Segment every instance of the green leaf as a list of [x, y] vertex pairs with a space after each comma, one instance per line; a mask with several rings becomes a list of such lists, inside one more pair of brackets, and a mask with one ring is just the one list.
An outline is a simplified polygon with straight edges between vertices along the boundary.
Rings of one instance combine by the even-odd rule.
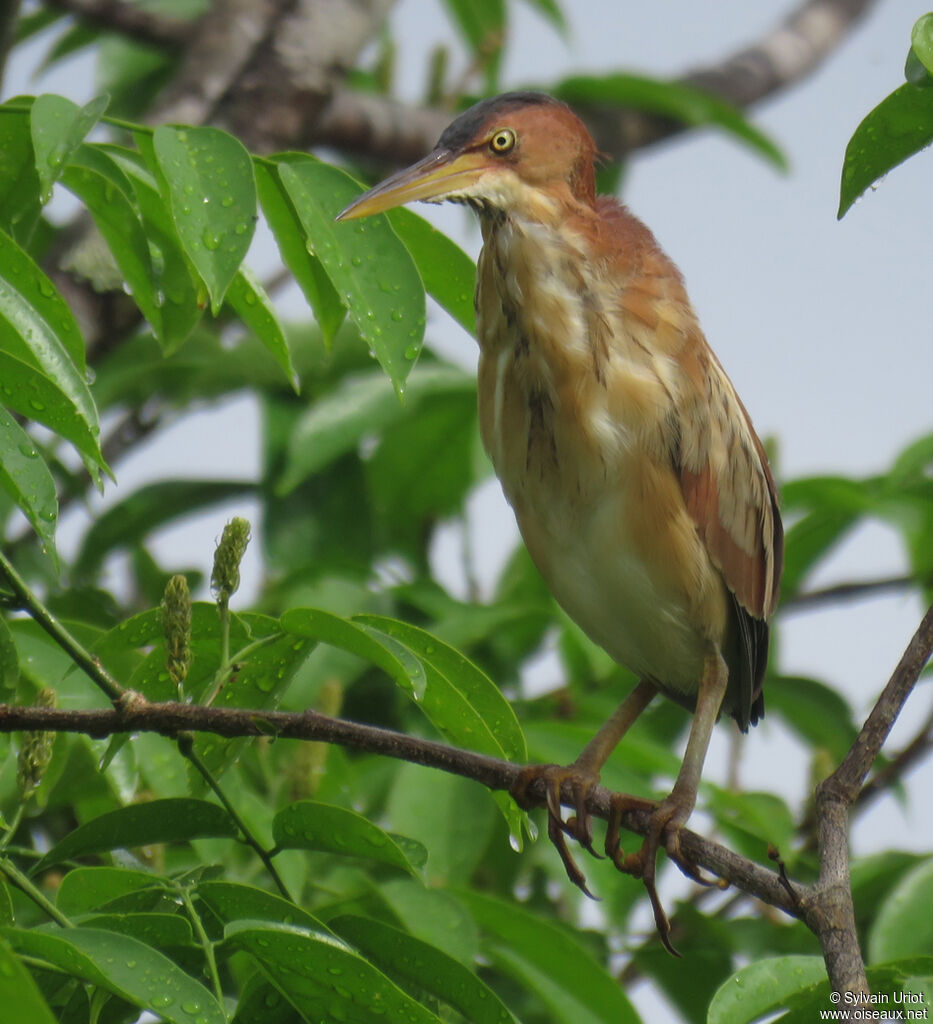
[[57, 863], [87, 854], [154, 844], [183, 841], [205, 837], [238, 838], [238, 830], [224, 809], [216, 804], [189, 798], [174, 798], [127, 806], [102, 815], [76, 828], [52, 848], [35, 866], [37, 872]]
[[[223, 683], [212, 705], [219, 707], [234, 707], [258, 709], [276, 707], [291, 683], [295, 673], [313, 647], [312, 643], [281, 632], [275, 619], [254, 613], [239, 613], [231, 624], [230, 637], [231, 658], [237, 667]], [[195, 739], [195, 749], [208, 769], [217, 777], [231, 765], [252, 741], [247, 737], [224, 738], [208, 733], [201, 733]], [[220, 664], [222, 639], [216, 609], [210, 608], [209, 628], [193, 634], [192, 645], [195, 657], [215, 671]], [[151, 657], [146, 667], [149, 672], [164, 673], [164, 659]], [[191, 686], [186, 691], [202, 697], [204, 690]]]
[[822, 683], [808, 678], [781, 676], [769, 680], [767, 691], [768, 712], [776, 711], [794, 731], [812, 747], [819, 747], [829, 752], [835, 764], [840, 762], [854, 741], [857, 731], [849, 704], [839, 693]]
[[[391, 637], [413, 653], [429, 669], [427, 690], [419, 703], [424, 712], [451, 742], [507, 759], [522, 762], [528, 757], [523, 734], [513, 708], [490, 678], [464, 655], [426, 631], [398, 620], [376, 615], [357, 615], [353, 621], [367, 625]], [[440, 691], [435, 695], [430, 692], [434, 685]]]
[[388, 530], [387, 544], [417, 560], [424, 544], [425, 533], [436, 520], [459, 513], [472, 487], [491, 471], [491, 465], [480, 452], [477, 425], [476, 397], [473, 386], [462, 394], [427, 396], [408, 415], [384, 431], [375, 450], [364, 464], [374, 510]]
[[227, 300], [240, 318], [270, 353], [282, 369], [296, 394], [300, 392], [300, 382], [293, 364], [287, 338], [268, 295], [250, 268], [244, 265], [237, 272], [227, 292]]
[[475, 317], [473, 300], [476, 278], [476, 267], [471, 258], [451, 240], [422, 217], [405, 208], [398, 208], [388, 212], [387, 216], [394, 230], [411, 254], [427, 292], [471, 335], [475, 333]]
[[507, 27], [506, 6], [504, 0], [444, 0], [448, 13], [473, 52], [478, 68], [485, 68], [485, 92], [492, 93], [498, 91], [499, 74]]
[[105, 557], [113, 550], [138, 543], [153, 530], [190, 513], [249, 493], [255, 488], [250, 482], [198, 480], [170, 480], [144, 486], [97, 518], [85, 535], [74, 566], [75, 577], [89, 577], [97, 570]]
[[425, 323], [424, 287], [410, 256], [383, 216], [338, 223], [333, 218], [361, 192], [358, 185], [344, 172], [309, 158], [305, 161], [279, 164], [278, 171], [305, 231], [307, 246], [320, 260], [333, 285], [346, 305], [363, 341], [368, 345], [400, 396], [404, 393], [406, 380], [422, 347]]
[[[479, 934], [475, 923], [462, 903], [450, 892], [432, 885], [426, 885], [407, 876], [398, 875], [379, 881], [378, 894], [390, 912], [404, 930], [432, 946], [444, 949], [447, 954], [466, 966], [473, 966], [479, 952]], [[407, 763], [402, 768], [436, 776], [440, 773]], [[433, 845], [430, 856], [434, 855]]]
[[109, 97], [105, 95], [95, 98], [82, 108], [63, 96], [51, 94], [37, 96], [32, 105], [30, 117], [32, 140], [37, 172], [41, 189], [41, 200], [44, 204], [51, 199], [53, 186], [58, 179], [71, 156], [105, 112], [109, 103]]
[[43, 31], [49, 26], [65, 16], [57, 11], [45, 9], [40, 9], [32, 13], [21, 15], [15, 26], [14, 37], [14, 44], [17, 45]]
[[883, 903], [869, 934], [868, 946], [869, 960], [874, 963], [927, 955], [933, 946], [933, 857], [919, 864], [905, 875]]
[[306, 1024], [306, 1020], [298, 1012], [278, 990], [260, 974], [256, 973], [244, 983], [231, 1024]]
[[[354, 620], [378, 630], [402, 644], [416, 655], [426, 670], [427, 685], [420, 699], [416, 698], [420, 709], [432, 723], [452, 744], [510, 760], [524, 762], [527, 758], [525, 739], [512, 707], [489, 677], [457, 650], [423, 630], [399, 621], [379, 616], [359, 615]], [[493, 791], [492, 796], [506, 820], [514, 842], [521, 845], [522, 827], [527, 819], [507, 793]]]
[[537, 996], [548, 1009], [550, 1020], [558, 1024], [639, 1024], [640, 1018], [617, 982], [570, 931], [555, 925], [515, 903], [475, 892], [463, 891], [459, 894], [487, 936], [485, 952], [500, 968]]
[[471, 971], [446, 953], [400, 930], [372, 919], [346, 916], [331, 922], [336, 931], [381, 970], [400, 981], [411, 994], [425, 991], [458, 1011], [472, 1024], [516, 1024], [515, 1018], [494, 992]]
[[56, 1024], [56, 1020], [40, 992], [31, 974], [13, 952], [7, 942], [0, 940], [0, 1003], [3, 1007], [4, 1013], [10, 1021], [30, 1022], [28, 1024]]
[[[284, 264], [288, 267], [305, 296], [320, 327], [325, 343], [329, 346], [345, 318], [346, 310], [320, 261], [308, 248], [305, 241], [305, 232], [294, 205], [281, 181], [276, 165], [267, 161], [256, 161], [255, 168], [260, 202], [267, 221], [276, 241]], [[303, 154], [296, 159], [306, 159]]]
[[[385, 811], [393, 829], [422, 843], [429, 851], [424, 880], [434, 890], [454, 884], [469, 884], [493, 841], [500, 842], [496, 825], [496, 812], [486, 788], [472, 780], [410, 763], [403, 763], [395, 772]], [[453, 937], [445, 936], [445, 941], [434, 942], [461, 961], [468, 962], [455, 950]], [[413, 933], [430, 940], [423, 932], [410, 928]], [[454, 911], [447, 910], [446, 920], [454, 919]], [[430, 816], [424, 813], [430, 807]]]
[[97, 467], [106, 468], [99, 445], [99, 428], [96, 410], [92, 403], [89, 408], [77, 407], [57, 383], [30, 364], [0, 348], [0, 403], [45, 426], [72, 444], [79, 451], [90, 471], [97, 477]]
[[787, 161], [778, 146], [745, 118], [741, 111], [718, 97], [681, 83], [628, 74], [612, 74], [605, 76], [574, 76], [564, 80], [551, 90], [557, 97], [571, 104], [611, 104], [643, 110], [677, 120], [690, 127], [710, 125], [722, 129], [753, 149], [780, 170], [787, 170]]
[[222, 881], [204, 881], [197, 884], [197, 895], [213, 912], [221, 923], [226, 924], [239, 920], [263, 921], [295, 925], [311, 930], [329, 932], [328, 927], [299, 906], [272, 893], [247, 885]]
[[0, 355], [6, 372], [1, 375], [0, 401], [57, 431], [79, 449], [96, 479], [99, 467], [105, 468], [99, 446], [99, 427], [97, 410], [84, 376], [85, 359], [83, 338], [69, 308], [50, 281], [30, 257], [6, 233], [0, 232]]
[[248, 250], [255, 227], [257, 204], [256, 187], [251, 158], [241, 143], [228, 133], [210, 126], [178, 128], [161, 124], [153, 134], [154, 149], [167, 186], [168, 196], [178, 235], [185, 250], [206, 285], [214, 315], [219, 312], [225, 294]]
[[15, 949], [30, 957], [45, 961], [69, 975], [97, 985], [172, 1024], [191, 1024], [194, 1015], [205, 1024], [226, 1024], [225, 1014], [212, 994], [162, 954], [132, 937], [94, 928], [75, 927], [53, 934], [4, 927], [2, 933]]
[[841, 219], [862, 193], [895, 167], [933, 142], [933, 87], [908, 83], [897, 89], [877, 105], [860, 123], [848, 143], [843, 164], [840, 192], [840, 202], [836, 218]]
[[0, 204], [0, 228], [7, 231], [21, 244], [27, 245], [41, 213], [39, 180], [36, 171], [32, 142], [28, 109], [12, 111], [11, 106], [21, 107], [25, 98], [19, 97], [0, 107]]
[[933, 13], [927, 13], [920, 17], [913, 26], [911, 34], [911, 49], [926, 70], [929, 75], [933, 76]]
[[73, 155], [61, 178], [63, 184], [83, 201], [107, 244], [134, 300], [160, 341], [164, 338], [161, 311], [163, 300], [158, 276], [154, 269], [147, 238], [143, 228], [132, 185], [117, 163], [100, 147], [82, 145]]
[[175, 950], [179, 947], [194, 945], [193, 929], [187, 918], [175, 913], [142, 912], [130, 913], [122, 912], [116, 913], [106, 913], [90, 915], [80, 922], [82, 927], [98, 928], [128, 936], [152, 947]]
[[9, 627], [5, 619], [0, 618], [0, 701], [9, 702], [15, 699], [19, 680], [19, 660], [18, 651]]
[[[101, 147], [117, 164], [131, 182], [146, 237], [156, 257], [153, 263], [155, 297], [160, 313], [160, 344], [163, 355], [171, 355], [189, 337], [201, 318], [204, 304], [199, 295], [202, 286], [186, 255], [176, 232], [172, 216], [159, 190], [155, 177], [139, 152], [107, 144]], [[151, 140], [141, 134], [137, 137], [141, 146], [151, 148]]]
[[558, 32], [565, 39], [569, 37], [569, 28], [564, 15], [556, 0], [525, 0], [545, 18], [549, 21]]
[[263, 972], [308, 1021], [352, 1020], [354, 1024], [384, 1024], [388, 1021], [404, 1021], [408, 1024], [441, 1024], [437, 1017], [407, 995], [374, 967], [341, 941], [327, 935], [285, 925], [257, 927], [249, 922], [229, 926], [223, 945], [228, 951], [241, 950], [252, 955], [261, 965]]
[[[409, 853], [402, 849], [396, 838], [379, 828], [357, 813], [341, 807], [309, 800], [304, 800], [289, 805], [276, 814], [273, 823], [273, 836], [277, 849], [309, 849], [372, 860], [407, 872], [417, 877], [418, 871], [409, 854], [413, 852], [410, 842], [406, 842]], [[423, 863], [426, 854], [417, 858]], [[423, 850], [418, 843], [414, 850]]]
[[[73, 313], [52, 282], [33, 259], [8, 236], [0, 231], [0, 312], [8, 322], [0, 335], [7, 349], [41, 369], [54, 379], [79, 378], [73, 387], [84, 386], [85, 358], [85, 343]], [[9, 326], [19, 334], [19, 343], [12, 347]]]
[[34, 528], [44, 548], [54, 555], [55, 549], [54, 541], [58, 510], [58, 504], [54, 480], [43, 458], [32, 440], [7, 411], [0, 405], [0, 485], [12, 497]]
[[475, 395], [475, 382], [470, 375], [454, 367], [429, 363], [415, 368], [406, 384], [406, 405], [402, 406], [381, 373], [362, 373], [347, 378], [334, 390], [314, 403], [299, 419], [289, 440], [285, 469], [277, 488], [279, 493], [286, 494], [340, 456], [356, 449], [364, 437], [377, 433], [409, 416], [409, 407], [425, 396]]
[[826, 983], [826, 970], [822, 958], [817, 956], [786, 956], [761, 960], [738, 971], [719, 988], [709, 1008], [707, 1024], [750, 1024], [766, 1014], [787, 1008], [792, 1000], [805, 999], [818, 986]]
[[774, 794], [765, 792], [732, 792], [710, 785], [707, 789], [707, 807], [715, 815], [718, 827], [724, 831], [736, 845], [744, 847], [750, 857], [761, 859], [767, 851], [768, 845], [772, 845], [784, 853], [787, 860], [791, 859], [793, 842], [795, 834], [795, 822], [786, 802]]
[[67, 916], [77, 916], [103, 907], [110, 902], [127, 894], [154, 889], [167, 889], [167, 883], [160, 876], [123, 867], [78, 867], [64, 874], [56, 895], [56, 906]]
[[402, 645], [379, 631], [340, 617], [322, 609], [297, 608], [288, 610], [280, 619], [281, 626], [285, 631], [317, 640], [347, 651], [377, 665], [417, 700], [423, 697], [427, 684], [425, 670], [420, 660]]

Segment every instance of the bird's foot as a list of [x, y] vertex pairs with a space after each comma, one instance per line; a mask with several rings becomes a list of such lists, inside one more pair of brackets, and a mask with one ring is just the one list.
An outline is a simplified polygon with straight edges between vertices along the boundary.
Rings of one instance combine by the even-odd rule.
[[[598, 775], [572, 764], [568, 766], [548, 765], [529, 765], [524, 767], [510, 789], [510, 794], [522, 808], [528, 810], [541, 804], [540, 799], [529, 794], [531, 789], [538, 781], [543, 781], [548, 821], [548, 838], [557, 850], [569, 879], [589, 897], [596, 899], [587, 887], [585, 875], [576, 864], [567, 844], [567, 835], [575, 840], [588, 852], [599, 859], [600, 855], [593, 847], [592, 821], [586, 806], [588, 797], [599, 781]], [[569, 783], [572, 791], [572, 806], [575, 812], [565, 820], [561, 814], [562, 794], [565, 783]]]
[[680, 848], [680, 831], [693, 809], [693, 800], [683, 800], [673, 792], [658, 805], [650, 805], [651, 817], [648, 831], [638, 853], [626, 854], [621, 847], [620, 839], [621, 819], [626, 811], [645, 808], [646, 801], [615, 793], [610, 802], [610, 813], [606, 837], [606, 855], [619, 870], [642, 880], [649, 898], [659, 936], [664, 947], [673, 955], [679, 957], [679, 953], [672, 944], [670, 923], [659, 898], [656, 885], [656, 869], [657, 855], [662, 843], [668, 856], [686, 876], [702, 885], [717, 885], [717, 881], [703, 876], [698, 867]]

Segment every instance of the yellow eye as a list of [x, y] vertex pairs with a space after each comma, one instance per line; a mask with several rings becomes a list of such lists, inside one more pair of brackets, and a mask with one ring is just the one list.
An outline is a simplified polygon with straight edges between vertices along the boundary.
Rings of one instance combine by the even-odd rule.
[[492, 136], [489, 143], [490, 148], [494, 153], [501, 154], [507, 153], [514, 147], [516, 140], [515, 132], [508, 128], [504, 128], [495, 132]]

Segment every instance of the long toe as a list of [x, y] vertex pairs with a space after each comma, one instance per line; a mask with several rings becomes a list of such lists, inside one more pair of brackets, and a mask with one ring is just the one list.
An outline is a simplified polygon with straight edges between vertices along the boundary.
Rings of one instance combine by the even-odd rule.
[[[587, 807], [588, 798], [599, 780], [598, 776], [584, 771], [574, 766], [530, 765], [523, 768], [510, 790], [511, 796], [526, 810], [542, 804], [546, 807], [548, 816], [548, 837], [557, 850], [569, 879], [589, 897], [594, 898], [587, 886], [585, 876], [574, 860], [567, 843], [567, 836], [577, 841], [588, 851], [598, 856], [592, 848], [592, 835], [591, 820]], [[572, 805], [575, 813], [565, 821], [561, 814], [562, 795], [565, 784], [569, 784], [572, 792]], [[540, 794], [537, 783], [543, 783], [544, 799]]]

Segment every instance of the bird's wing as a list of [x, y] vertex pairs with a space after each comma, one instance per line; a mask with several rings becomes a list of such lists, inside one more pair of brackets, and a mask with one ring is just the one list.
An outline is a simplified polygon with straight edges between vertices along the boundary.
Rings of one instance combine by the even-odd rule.
[[763, 447], [734, 388], [697, 328], [695, 337], [689, 337], [680, 362], [688, 383], [678, 405], [677, 451], [673, 453], [685, 502], [712, 558], [739, 604], [755, 619], [768, 620], [777, 602], [783, 551], [783, 536], [775, 485]]
[[688, 338], [682, 366], [689, 382], [684, 400], [678, 406], [677, 452], [673, 453], [685, 504], [714, 563], [719, 568], [732, 597], [732, 630], [727, 642], [732, 649], [723, 652], [730, 666], [729, 709], [743, 730], [763, 715], [762, 684], [767, 662], [769, 632], [767, 621], [776, 606], [783, 559], [783, 533], [775, 485], [763, 447], [730, 381], [696, 327], [697, 337]]

